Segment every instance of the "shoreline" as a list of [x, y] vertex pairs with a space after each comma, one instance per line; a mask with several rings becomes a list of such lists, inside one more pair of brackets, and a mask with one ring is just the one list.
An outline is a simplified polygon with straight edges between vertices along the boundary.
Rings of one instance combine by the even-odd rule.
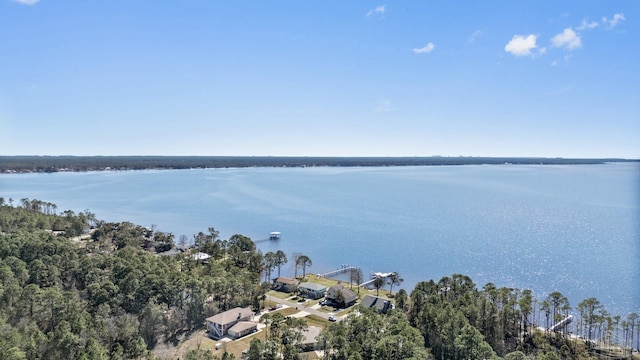
[[266, 168], [279, 167], [383, 167], [406, 166], [450, 166], [473, 165], [598, 165], [623, 162], [640, 162], [640, 159], [606, 158], [493, 157], [444, 157], [440, 156], [422, 157], [301, 157], [257, 156], [0, 156], [0, 174], [37, 173], [111, 171], [146, 170], [171, 170], [262, 167]]

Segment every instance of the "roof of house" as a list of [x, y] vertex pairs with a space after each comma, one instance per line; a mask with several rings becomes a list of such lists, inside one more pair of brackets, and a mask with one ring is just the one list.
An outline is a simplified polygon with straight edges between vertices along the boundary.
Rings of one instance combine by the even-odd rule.
[[362, 301], [361, 306], [368, 308], [374, 308], [378, 310], [379, 311], [383, 311], [391, 305], [391, 304], [390, 300], [375, 296], [370, 295], [366, 295]]
[[231, 309], [213, 316], [206, 319], [206, 321], [222, 325], [225, 325], [231, 323], [240, 319], [249, 317], [253, 315], [253, 311], [249, 308], [243, 308], [238, 307]]
[[349, 289], [345, 288], [342, 284], [338, 284], [331, 287], [331, 289], [336, 294], [341, 293], [345, 303], [348, 303], [354, 301], [358, 299], [358, 295]]
[[317, 338], [320, 334], [321, 330], [321, 328], [314, 326], [309, 326], [301, 333], [304, 337], [300, 343], [306, 345], [313, 344], [317, 343]]
[[327, 289], [327, 286], [315, 283], [307, 282], [306, 282], [299, 285], [299, 288], [301, 288], [314, 291], [323, 291]]
[[241, 321], [229, 328], [229, 332], [239, 333], [250, 329], [257, 328], [257, 324], [253, 322], [247, 321]]
[[158, 253], [159, 255], [166, 256], [171, 256], [180, 254], [184, 254], [184, 250], [179, 248], [173, 248], [175, 249], [170, 249], [170, 250]]
[[277, 283], [287, 284], [291, 284], [295, 285], [299, 282], [295, 279], [284, 277], [279, 277], [274, 281]]
[[178, 245], [171, 249], [163, 252], [158, 253], [158, 255], [170, 256], [174, 255], [187, 253], [190, 249], [190, 247]]

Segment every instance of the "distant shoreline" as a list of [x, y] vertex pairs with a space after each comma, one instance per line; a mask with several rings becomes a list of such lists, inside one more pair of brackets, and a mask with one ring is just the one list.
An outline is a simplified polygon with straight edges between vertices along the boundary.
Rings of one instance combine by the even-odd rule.
[[65, 172], [107, 171], [120, 170], [157, 170], [211, 168], [276, 167], [371, 167], [394, 166], [442, 166], [465, 165], [578, 165], [601, 164], [613, 162], [640, 162], [640, 159], [602, 158], [583, 159], [577, 158], [510, 157], [442, 157], [438, 156], [428, 157], [296, 157], [264, 156], [0, 156], [0, 173], [42, 173]]

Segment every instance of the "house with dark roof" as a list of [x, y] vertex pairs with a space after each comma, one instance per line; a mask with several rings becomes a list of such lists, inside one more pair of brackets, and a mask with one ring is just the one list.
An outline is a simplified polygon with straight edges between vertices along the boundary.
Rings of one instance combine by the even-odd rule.
[[394, 308], [390, 300], [375, 296], [370, 295], [366, 295], [361, 302], [360, 306], [367, 308], [371, 308], [376, 310], [380, 313], [386, 313], [388, 310]]
[[237, 338], [245, 335], [257, 328], [257, 324], [251, 321], [254, 314], [250, 308], [244, 308], [236, 307], [208, 318], [206, 319], [208, 335], [216, 340], [228, 335], [233, 338]]
[[307, 282], [299, 284], [298, 289], [300, 294], [307, 297], [307, 298], [315, 300], [325, 296], [325, 292], [327, 291], [327, 286], [315, 283]]
[[328, 289], [326, 296], [327, 299], [338, 305], [342, 307], [348, 307], [356, 303], [358, 299], [358, 295], [349, 289], [345, 288], [342, 284], [337, 284]]
[[274, 280], [274, 284], [272, 288], [274, 290], [289, 293], [296, 291], [298, 287], [298, 281], [295, 279], [284, 277], [278, 277], [278, 278]]
[[187, 250], [184, 248], [177, 247], [163, 252], [159, 252], [158, 255], [165, 256], [170, 256], [181, 255], [185, 254]]

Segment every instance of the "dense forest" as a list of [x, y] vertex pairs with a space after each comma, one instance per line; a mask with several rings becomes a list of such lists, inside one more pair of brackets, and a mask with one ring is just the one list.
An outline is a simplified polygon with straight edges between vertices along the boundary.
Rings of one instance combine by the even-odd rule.
[[[153, 350], [162, 344], [178, 344], [184, 335], [204, 328], [205, 318], [236, 306], [251, 307], [257, 311], [265, 306], [265, 295], [271, 284], [260, 281], [287, 260], [281, 252], [262, 254], [251, 239], [237, 234], [223, 241], [213, 227], [193, 236], [193, 250], [210, 254], [211, 260], [203, 263], [188, 253], [165, 257], [158, 253], [176, 248], [173, 235], [126, 222], [112, 223], [99, 220], [90, 212], [59, 211], [54, 204], [38, 200], [0, 198], [0, 359], [163, 359]], [[342, 321], [326, 324], [319, 337], [325, 359], [561, 359], [632, 358], [629, 348], [638, 346], [640, 328], [637, 314], [611, 315], [596, 298], [584, 299], [574, 308], [559, 291], [538, 300], [530, 290], [498, 287], [490, 283], [478, 288], [468, 276], [456, 274], [449, 277], [421, 282], [410, 292], [400, 289], [394, 297], [395, 309], [386, 314], [369, 311], [354, 312]], [[305, 321], [275, 314], [261, 319], [267, 326], [265, 338], [253, 340], [247, 354], [248, 359], [303, 359], [307, 356], [293, 346], [306, 326]], [[210, 351], [193, 350], [185, 354], [186, 359], [214, 359]], [[572, 329], [552, 325], [573, 315]], [[233, 354], [224, 353], [222, 359], [234, 359]]]
[[444, 165], [513, 164], [545, 164], [550, 165], [567, 164], [599, 164], [611, 162], [638, 161], [622, 159], [576, 159], [554, 158], [520, 158], [498, 157], [442, 157], [438, 156], [430, 157], [286, 157], [252, 156], [248, 157], [234, 156], [0, 156], [0, 172], [44, 172], [77, 171], [126, 170], [160, 169], [224, 168], [229, 167], [301, 167], [324, 166], [421, 166]]

